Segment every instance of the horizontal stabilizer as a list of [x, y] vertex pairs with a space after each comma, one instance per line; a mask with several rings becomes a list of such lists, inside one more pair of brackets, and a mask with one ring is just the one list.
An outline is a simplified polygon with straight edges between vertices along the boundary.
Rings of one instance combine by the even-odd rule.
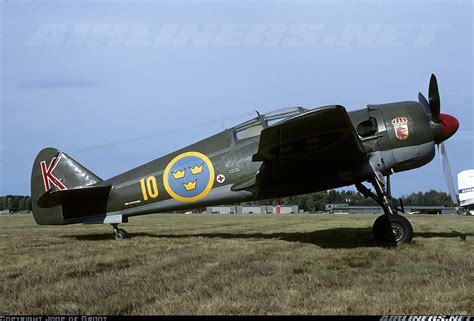
[[73, 189], [58, 191], [54, 192], [50, 190], [42, 195], [37, 202], [38, 206], [42, 208], [49, 208], [61, 205], [72, 205], [81, 206], [84, 202], [88, 202], [95, 203], [100, 200], [107, 199], [108, 194], [112, 186], [108, 185], [106, 186], [96, 186]]
[[63, 219], [66, 221], [71, 220], [75, 220], [86, 216], [102, 214], [106, 213], [108, 197], [111, 187], [112, 186], [95, 186], [72, 189], [53, 192], [49, 191], [43, 194], [37, 201], [38, 206], [42, 208], [53, 208], [61, 205]]

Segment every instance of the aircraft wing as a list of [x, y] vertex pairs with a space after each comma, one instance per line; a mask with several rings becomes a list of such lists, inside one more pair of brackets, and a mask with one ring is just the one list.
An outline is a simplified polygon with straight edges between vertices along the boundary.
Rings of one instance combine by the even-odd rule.
[[253, 161], [276, 162], [282, 166], [296, 166], [310, 164], [313, 170], [318, 169], [323, 171], [329, 169], [347, 167], [362, 159], [366, 154], [356, 132], [344, 107], [335, 105], [315, 109], [287, 120], [265, 129], [261, 132], [258, 152], [253, 155]]

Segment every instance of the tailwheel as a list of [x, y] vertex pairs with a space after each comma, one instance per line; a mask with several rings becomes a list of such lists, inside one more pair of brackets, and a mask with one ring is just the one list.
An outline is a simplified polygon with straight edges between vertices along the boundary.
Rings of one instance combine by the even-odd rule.
[[120, 228], [117, 227], [117, 224], [112, 224], [114, 231], [114, 237], [112, 237], [116, 240], [122, 240], [128, 238], [128, 234], [124, 229]]
[[382, 215], [377, 218], [373, 225], [373, 233], [375, 238], [378, 243], [398, 245], [412, 242], [413, 232], [412, 226], [408, 220], [404, 217], [400, 215], [396, 214], [390, 215]]

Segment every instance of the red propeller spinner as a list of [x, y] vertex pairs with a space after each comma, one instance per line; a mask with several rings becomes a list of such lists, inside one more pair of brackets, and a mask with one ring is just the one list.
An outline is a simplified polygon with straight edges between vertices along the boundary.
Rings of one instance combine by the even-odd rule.
[[459, 126], [459, 121], [454, 117], [450, 115], [440, 113], [439, 118], [441, 125], [441, 141], [444, 141], [451, 137], [458, 130]]

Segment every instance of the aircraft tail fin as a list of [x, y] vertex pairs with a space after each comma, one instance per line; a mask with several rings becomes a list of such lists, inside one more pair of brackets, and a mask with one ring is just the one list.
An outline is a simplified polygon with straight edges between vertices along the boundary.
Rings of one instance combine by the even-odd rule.
[[44, 148], [37, 156], [34, 162], [31, 179], [31, 192], [33, 213], [36, 223], [42, 225], [50, 225], [76, 223], [80, 217], [92, 214], [96, 214], [101, 211], [105, 211], [110, 186], [104, 186], [100, 188], [91, 188], [92, 185], [102, 182], [100, 178], [88, 170], [76, 161], [67, 155], [54, 148]]

